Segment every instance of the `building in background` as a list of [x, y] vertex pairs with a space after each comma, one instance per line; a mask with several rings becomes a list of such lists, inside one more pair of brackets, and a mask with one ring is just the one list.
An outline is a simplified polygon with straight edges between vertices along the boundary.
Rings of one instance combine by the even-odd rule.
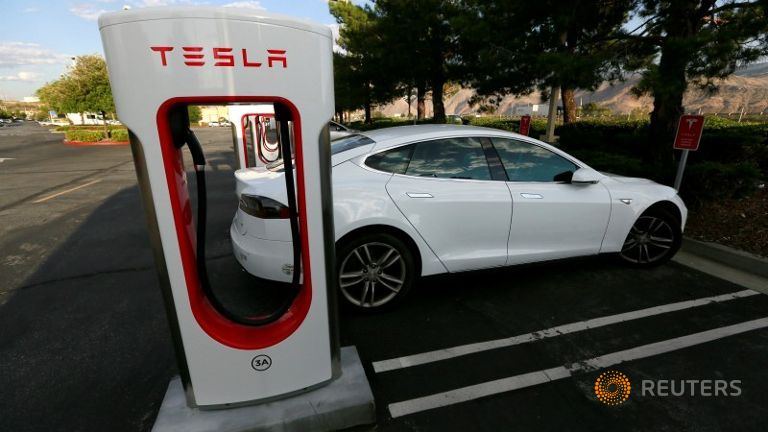
[[215, 124], [223, 120], [229, 120], [229, 112], [227, 106], [217, 106], [200, 106], [201, 114], [201, 120], [199, 121], [200, 125], [213, 123]]

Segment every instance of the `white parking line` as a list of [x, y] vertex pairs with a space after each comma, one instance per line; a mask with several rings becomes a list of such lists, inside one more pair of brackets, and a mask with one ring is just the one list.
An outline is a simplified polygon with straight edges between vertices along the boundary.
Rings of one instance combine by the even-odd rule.
[[567, 324], [554, 327], [530, 333], [499, 339], [463, 345], [417, 354], [379, 361], [372, 363], [375, 372], [380, 373], [453, 358], [495, 349], [503, 348], [590, 329], [681, 310], [702, 306], [713, 303], [718, 303], [751, 296], [759, 293], [752, 290], [743, 290], [743, 291], [668, 304]]
[[697, 345], [754, 330], [768, 327], [768, 317], [754, 320], [645, 345], [593, 358], [580, 362], [500, 379], [405, 401], [389, 404], [390, 415], [394, 418], [469, 401], [484, 397], [567, 378], [575, 374], [594, 371], [624, 362], [653, 356]]
[[74, 191], [91, 185], [97, 183], [101, 181], [101, 179], [98, 179], [72, 188], [50, 195], [37, 200], [32, 203], [40, 203], [54, 198]]

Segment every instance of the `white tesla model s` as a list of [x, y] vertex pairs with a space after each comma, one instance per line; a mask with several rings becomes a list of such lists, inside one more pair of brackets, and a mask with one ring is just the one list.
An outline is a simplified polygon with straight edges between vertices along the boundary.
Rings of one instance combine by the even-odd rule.
[[[397, 303], [408, 293], [418, 276], [466, 271], [603, 253], [618, 253], [626, 262], [639, 266], [652, 266], [668, 261], [679, 248], [688, 210], [674, 189], [647, 180], [603, 174], [557, 148], [531, 138], [495, 129], [449, 125], [428, 125], [391, 128], [360, 133], [332, 142], [333, 200], [339, 290], [348, 302], [359, 308], [377, 308]], [[249, 168], [236, 172], [239, 207], [230, 229], [235, 257], [247, 272], [267, 280], [290, 281], [292, 270], [292, 247], [282, 166], [267, 168]]]

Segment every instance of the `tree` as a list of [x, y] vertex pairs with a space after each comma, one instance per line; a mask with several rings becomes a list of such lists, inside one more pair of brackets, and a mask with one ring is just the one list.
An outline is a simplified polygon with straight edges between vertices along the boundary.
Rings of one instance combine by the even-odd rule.
[[386, 0], [378, 0], [375, 11], [378, 21], [377, 30], [381, 33], [382, 43], [389, 55], [383, 58], [384, 66], [393, 76], [402, 90], [403, 95], [409, 98], [408, 102], [410, 111], [410, 98], [415, 90], [416, 102], [417, 120], [423, 120], [425, 116], [425, 104], [428, 87], [427, 77], [428, 72], [421, 44], [421, 36], [419, 31], [414, 31], [416, 23], [413, 14], [409, 12], [411, 5], [416, 3]]
[[364, 108], [367, 100], [370, 99], [366, 95], [366, 86], [367, 82], [362, 74], [358, 72], [360, 67], [358, 59], [341, 53], [334, 53], [334, 79], [335, 101], [335, 109], [340, 121], [344, 122], [344, 113], [346, 112]]
[[41, 101], [53, 109], [62, 112], [76, 112], [81, 114], [85, 112], [96, 112], [103, 111], [107, 113], [114, 113], [115, 109], [105, 61], [102, 57], [95, 55], [85, 55], [76, 58], [74, 64], [60, 79], [47, 83], [36, 92]]
[[453, 65], [456, 53], [456, 32], [452, 24], [453, 18], [457, 11], [457, 2], [449, 0], [422, 0], [418, 1], [396, 0], [377, 0], [374, 11], [378, 19], [378, 26], [388, 53], [386, 57], [389, 61], [388, 70], [396, 76], [404, 93], [410, 88], [415, 88], [417, 95], [417, 118], [423, 118], [425, 94], [427, 87], [431, 88], [434, 117], [434, 122], [445, 123], [444, 94], [444, 87], [449, 80], [454, 77]]
[[459, 36], [460, 57], [466, 84], [471, 85], [482, 99], [494, 98], [498, 100], [506, 94], [525, 95], [538, 88], [545, 93], [552, 87], [561, 87], [565, 123], [576, 119], [576, 107], [574, 92], [576, 88], [592, 89], [605, 80], [618, 77], [613, 52], [609, 49], [610, 41], [627, 19], [633, 0], [575, 0], [565, 3], [553, 0], [526, 1], [522, 0], [501, 0], [493, 2], [482, 0], [466, 0], [456, 19], [455, 27], [464, 29]]
[[202, 118], [202, 114], [200, 106], [194, 105], [189, 105], [188, 108], [188, 115], [190, 123], [190, 124], [194, 124], [199, 122]]
[[636, 28], [623, 32], [617, 51], [626, 53], [626, 68], [642, 71], [642, 79], [634, 89], [637, 94], [650, 93], [654, 99], [648, 144], [645, 150], [645, 161], [664, 167], [672, 164], [672, 141], [679, 116], [684, 113], [683, 96], [690, 83], [703, 89], [716, 90], [716, 79], [726, 77], [734, 72], [736, 66], [757, 60], [768, 53], [768, 17], [766, 13], [767, 2], [729, 0], [725, 1], [709, 0], [638, 0], [638, 16], [644, 22]]
[[[435, 122], [445, 122], [444, 97], [444, 86], [452, 76], [451, 62], [455, 54], [455, 33], [451, 24], [456, 2], [451, 0], [423, 0], [416, 2], [404, 0], [376, 0], [372, 6], [359, 7], [347, 1], [330, 1], [329, 7], [340, 26], [339, 45], [345, 50], [343, 68], [336, 70], [347, 75], [346, 84], [354, 84], [362, 89], [367, 122], [370, 117], [370, 106], [374, 103], [384, 103], [416, 92], [417, 118], [424, 119], [426, 94], [431, 88]], [[350, 90], [347, 95], [356, 96]]]
[[387, 62], [385, 59], [388, 54], [383, 43], [381, 33], [377, 28], [377, 18], [373, 10], [370, 6], [361, 7], [346, 1], [329, 1], [329, 7], [330, 11], [340, 25], [338, 43], [344, 51], [343, 55], [334, 57], [340, 64], [334, 69], [348, 79], [341, 88], [350, 90], [344, 96], [351, 97], [346, 102], [354, 105], [362, 98], [362, 105], [365, 111], [365, 121], [370, 123], [372, 105], [382, 102], [388, 102], [397, 97], [397, 91], [396, 82], [390, 70], [386, 69]]
[[60, 79], [52, 82], [48, 82], [36, 91], [37, 96], [52, 110], [63, 111], [66, 104], [65, 100], [68, 96], [65, 87], [64, 77]]

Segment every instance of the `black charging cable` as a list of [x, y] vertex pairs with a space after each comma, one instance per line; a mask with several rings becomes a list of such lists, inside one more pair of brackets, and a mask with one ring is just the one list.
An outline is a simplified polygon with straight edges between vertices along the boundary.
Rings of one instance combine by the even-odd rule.
[[205, 295], [208, 300], [215, 309], [226, 318], [239, 324], [254, 326], [266, 325], [278, 320], [289, 309], [299, 292], [301, 287], [300, 281], [301, 267], [301, 239], [299, 233], [299, 229], [295, 187], [291, 158], [292, 154], [289, 133], [288, 121], [281, 121], [280, 136], [280, 142], [282, 149], [282, 154], [290, 156], [285, 161], [285, 181], [287, 192], [290, 224], [293, 244], [293, 275], [290, 287], [291, 291], [279, 308], [268, 314], [257, 316], [241, 316], [230, 311], [219, 299], [215, 294], [211, 286], [206, 259], [207, 192], [205, 171], [206, 161], [201, 145], [194, 133], [187, 126], [182, 146], [185, 142], [192, 156], [196, 177], [197, 190], [196, 263], [198, 277]]

